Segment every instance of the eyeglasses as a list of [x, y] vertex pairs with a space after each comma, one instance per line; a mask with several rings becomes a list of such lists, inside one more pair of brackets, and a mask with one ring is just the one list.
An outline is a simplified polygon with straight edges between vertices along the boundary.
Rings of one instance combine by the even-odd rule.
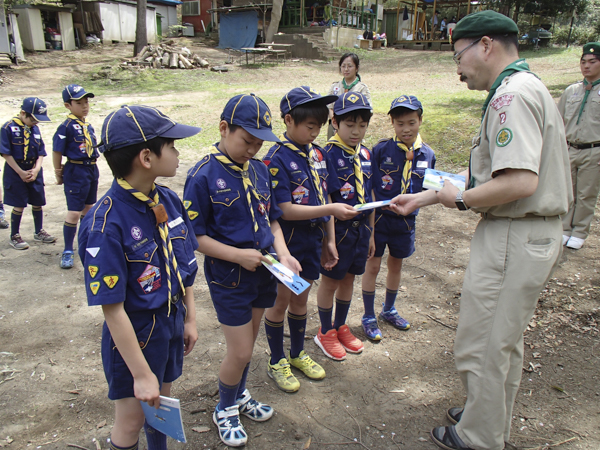
[[455, 53], [453, 56], [453, 59], [456, 64], [456, 65], [460, 65], [460, 63], [461, 55], [465, 52], [470, 48], [477, 44], [483, 38], [479, 38], [466, 47], [461, 51], [459, 53]]
[[343, 65], [339, 67], [342, 69], [353, 69], [357, 66], [353, 65]]

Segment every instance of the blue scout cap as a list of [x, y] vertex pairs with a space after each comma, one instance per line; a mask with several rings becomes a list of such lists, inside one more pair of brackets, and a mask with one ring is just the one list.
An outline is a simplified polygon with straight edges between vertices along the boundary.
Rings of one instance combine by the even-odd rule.
[[169, 139], [181, 139], [190, 137], [200, 132], [200, 128], [177, 123], [155, 108], [147, 106], [130, 106], [124, 105], [118, 110], [110, 113], [104, 121], [101, 132], [102, 144], [98, 147], [101, 153], [145, 142], [158, 137]]
[[416, 96], [408, 95], [408, 96], [404, 95], [397, 98], [392, 101], [390, 109], [387, 114], [390, 114], [395, 108], [404, 108], [416, 111], [423, 108], [421, 103]]
[[253, 94], [240, 94], [230, 99], [227, 103], [220, 118], [230, 124], [240, 126], [246, 131], [255, 137], [264, 141], [279, 142], [279, 138], [272, 132], [272, 118], [271, 111], [263, 100]]
[[307, 86], [299, 86], [301, 87], [294, 88], [283, 97], [280, 104], [280, 109], [283, 117], [284, 116], [289, 113], [294, 108], [303, 104], [312, 103], [316, 105], [322, 105], [324, 106], [334, 102], [338, 99], [338, 95], [333, 95], [321, 96], [318, 92]]
[[88, 93], [82, 86], [75, 84], [70, 84], [64, 88], [62, 93], [63, 101], [66, 103], [72, 100], [79, 100], [86, 97], [94, 98], [96, 96], [92, 93]]
[[24, 99], [21, 108], [21, 110], [32, 115], [37, 121], [42, 122], [49, 122], [51, 121], [47, 114], [47, 106], [45, 102], [40, 99], [36, 97], [29, 97]]
[[371, 105], [362, 94], [355, 92], [348, 92], [338, 97], [338, 98], [334, 104], [334, 114], [339, 116], [356, 110], [367, 110], [372, 111]]

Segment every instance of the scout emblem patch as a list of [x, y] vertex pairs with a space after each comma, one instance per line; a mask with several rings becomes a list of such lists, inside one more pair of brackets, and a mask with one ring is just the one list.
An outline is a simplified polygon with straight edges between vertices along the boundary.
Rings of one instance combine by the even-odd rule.
[[269, 170], [272, 176], [276, 176], [279, 170], [278, 168], [270, 168]]
[[119, 277], [115, 275], [104, 276], [103, 279], [104, 283], [108, 286], [107, 287], [111, 289], [115, 287], [119, 279]]
[[382, 183], [382, 188], [386, 190], [391, 190], [392, 184], [393, 186], [393, 181], [392, 177], [388, 174], [384, 175], [382, 178], [383, 185]]
[[513, 135], [512, 131], [508, 128], [502, 128], [498, 133], [496, 137], [496, 143], [499, 147], [503, 147], [507, 145], [511, 142]]
[[89, 267], [88, 265], [88, 271], [91, 277], [91, 278], [95, 278], [99, 270], [97, 266], [90, 265]]
[[348, 183], [346, 183], [341, 187], [340, 192], [342, 196], [345, 200], [353, 199], [354, 197], [354, 186]]
[[505, 106], [509, 106], [513, 100], [514, 96], [513, 94], [504, 94], [497, 98], [491, 102], [491, 105], [496, 111], [500, 109]]
[[147, 265], [144, 271], [137, 280], [141, 287], [144, 293], [149, 293], [161, 287], [161, 275], [160, 268], [156, 266], [151, 265]]
[[296, 204], [304, 204], [304, 205], [308, 204], [309, 200], [309, 190], [303, 186], [298, 186], [292, 193], [292, 195], [293, 199]]
[[188, 218], [189, 216], [190, 220], [194, 220], [200, 214], [197, 212], [192, 210], [188, 210]]
[[100, 282], [98, 281], [90, 283], [90, 290], [92, 291], [93, 295], [96, 295], [98, 291], [100, 286]]
[[192, 204], [192, 202], [188, 200], [184, 200], [183, 203], [185, 209], [188, 210]]

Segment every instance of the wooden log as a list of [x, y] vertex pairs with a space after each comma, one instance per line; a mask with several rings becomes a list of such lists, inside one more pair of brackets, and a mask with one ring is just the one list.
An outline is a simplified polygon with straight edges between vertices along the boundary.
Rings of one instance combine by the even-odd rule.
[[157, 57], [157, 58], [154, 59], [153, 64], [152, 63], [153, 68], [158, 69], [161, 67], [161, 59]]
[[177, 68], [178, 66], [178, 54], [176, 53], [171, 53], [169, 63], [169, 67], [172, 68]]
[[164, 54], [163, 52], [162, 60], [161, 62], [162, 66], [168, 66], [169, 64], [170, 54], [166, 52]]
[[179, 61], [179, 68], [183, 69], [187, 69], [186, 68], [183, 62], [181, 61]]
[[189, 69], [193, 67], [193, 66], [186, 57], [181, 54], [179, 54], [179, 62], [183, 63], [186, 69]]
[[143, 58], [144, 53], [147, 51], [148, 46], [147, 45], [142, 48], [142, 50], [137, 54], [140, 55], [138, 59], [142, 60]]

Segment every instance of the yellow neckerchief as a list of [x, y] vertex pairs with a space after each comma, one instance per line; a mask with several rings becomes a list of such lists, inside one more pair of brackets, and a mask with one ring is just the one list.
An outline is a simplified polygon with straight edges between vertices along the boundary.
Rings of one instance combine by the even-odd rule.
[[77, 122], [82, 128], [84, 135], [86, 146], [86, 152], [88, 157], [92, 159], [93, 151], [93, 143], [90, 135], [88, 129], [89, 123], [84, 120], [79, 119], [78, 117], [73, 114], [68, 114], [68, 118], [73, 120]]
[[422, 139], [419, 133], [417, 137], [410, 150], [403, 142], [401, 142], [397, 136], [394, 137], [394, 141], [399, 149], [405, 152], [405, 162], [402, 174], [401, 187], [401, 194], [405, 194], [407, 192], [411, 182], [412, 171], [414, 155], [414, 150], [421, 148], [422, 144]]
[[347, 153], [352, 156], [355, 179], [356, 190], [358, 199], [356, 203], [361, 204], [365, 203], [365, 198], [363, 182], [363, 175], [359, 153], [361, 146], [360, 142], [355, 149], [344, 143], [337, 133], [333, 137], [329, 139], [327, 143], [336, 145], [341, 148]]
[[170, 315], [172, 291], [170, 265], [172, 264], [182, 290], [182, 294], [185, 295], [185, 288], [179, 271], [177, 262], [169, 236], [168, 225], [168, 216], [163, 205], [159, 203], [159, 195], [154, 183], [149, 197], [134, 188], [124, 179], [118, 177], [117, 183], [124, 189], [140, 201], [145, 202], [154, 213], [156, 217], [158, 230], [161, 238], [167, 278], [168, 292], [168, 316]]
[[31, 131], [30, 127], [26, 126], [17, 115], [13, 119], [13, 121], [23, 128], [24, 142], [24, 153], [23, 160], [27, 160], [27, 155], [29, 148], [30, 137]]
[[292, 142], [288, 140], [285, 134], [281, 134], [280, 139], [281, 143], [288, 148], [296, 152], [307, 160], [309, 167], [313, 184], [316, 190], [320, 206], [326, 203], [325, 201], [321, 183], [320, 178], [316, 169], [314, 166], [314, 157], [315, 153], [314, 149], [310, 143], [308, 146], [308, 154], [303, 150], [297, 147]]
[[222, 164], [226, 167], [236, 172], [240, 173], [243, 183], [246, 195], [247, 203], [251, 213], [255, 232], [259, 231], [259, 226], [255, 214], [251, 199], [251, 193], [259, 202], [260, 199], [256, 190], [250, 179], [249, 172], [250, 166], [249, 161], [245, 162], [242, 167], [240, 167], [226, 156], [215, 146], [213, 146], [214, 150], [211, 154]]

